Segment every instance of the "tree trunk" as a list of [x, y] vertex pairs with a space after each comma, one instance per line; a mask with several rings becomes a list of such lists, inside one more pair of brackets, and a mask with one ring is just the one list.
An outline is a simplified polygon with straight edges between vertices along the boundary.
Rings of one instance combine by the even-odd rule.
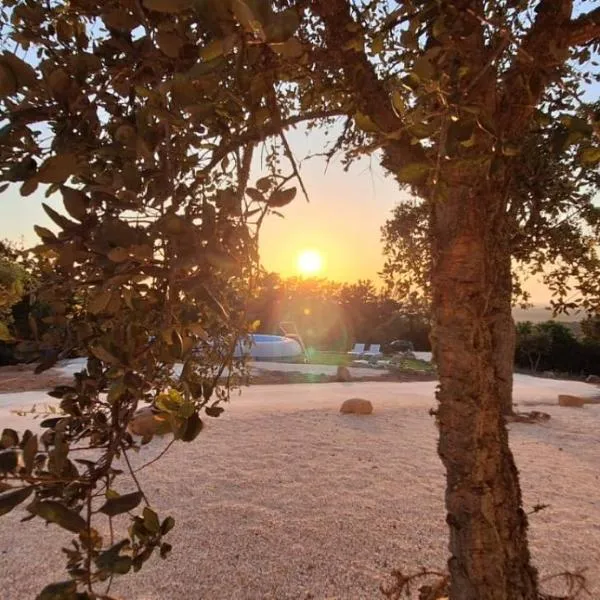
[[477, 195], [473, 187], [464, 185], [451, 187], [451, 196], [434, 204], [432, 214], [434, 349], [440, 377], [438, 421], [440, 432], [438, 451], [447, 471], [446, 505], [450, 530], [450, 548], [451, 600], [537, 600], [537, 573], [531, 565], [527, 541], [527, 519], [523, 510], [517, 470], [508, 443], [508, 437], [503, 417], [509, 378], [505, 372], [507, 350], [503, 351], [502, 373], [503, 385], [499, 387], [500, 364], [494, 356], [499, 347], [500, 324], [507, 324], [505, 303], [497, 301], [507, 281], [503, 273], [509, 251], [503, 234], [501, 198]]
[[492, 329], [492, 341], [494, 349], [495, 378], [498, 391], [501, 397], [502, 412], [505, 416], [514, 414], [513, 405], [513, 378], [516, 343], [516, 330], [514, 320], [512, 316], [512, 281], [511, 258], [509, 252], [499, 260], [501, 270], [498, 275], [498, 289], [494, 297], [496, 314]]

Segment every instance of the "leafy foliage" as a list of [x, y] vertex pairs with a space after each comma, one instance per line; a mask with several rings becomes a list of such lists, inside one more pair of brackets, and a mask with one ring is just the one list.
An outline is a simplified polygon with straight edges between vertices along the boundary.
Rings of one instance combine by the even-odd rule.
[[[255, 142], [267, 136], [260, 130], [268, 116], [261, 102], [268, 89], [255, 87], [254, 72], [263, 72], [265, 57], [250, 45], [257, 33], [284, 45], [295, 29], [285, 14], [272, 14], [272, 29], [257, 32], [243, 2], [230, 3], [235, 10], [213, 15], [211, 3], [111, 1], [100, 5], [84, 1], [37, 3], [13, 0], [4, 3], [0, 15], [7, 51], [0, 58], [0, 102], [4, 119], [0, 133], [0, 168], [3, 181], [19, 185], [22, 197], [38, 190], [56, 201], [42, 204], [53, 228], [35, 227], [42, 244], [33, 249], [33, 261], [45, 271], [35, 295], [50, 311], [34, 329], [46, 328], [33, 345], [46, 353], [38, 372], [75, 353], [87, 356], [87, 364], [71, 384], [49, 392], [59, 403], [59, 415], [43, 421], [44, 434], [3, 435], [0, 476], [3, 486], [2, 513], [28, 500], [29, 514], [76, 534], [71, 548], [65, 549], [71, 582], [53, 584], [41, 591], [40, 598], [74, 597], [98, 598], [97, 584], [142, 567], [157, 549], [163, 558], [171, 548], [163, 538], [174, 525], [170, 517], [158, 518], [131, 467], [128, 454], [149, 440], [133, 437], [128, 428], [138, 407], [149, 404], [167, 414], [175, 439], [190, 443], [203, 430], [202, 412], [217, 418], [243, 365], [233, 359], [234, 343], [246, 332], [245, 300], [254, 284], [257, 264], [256, 234], [266, 213], [291, 201], [296, 192], [278, 166], [279, 146], [267, 148], [269, 174], [260, 178], [265, 195], [255, 196], [247, 189]], [[131, 512], [128, 536], [113, 540], [112, 518]], [[20, 294], [18, 268], [4, 276], [7, 302]], [[114, 485], [123, 472], [114, 465], [122, 459], [131, 482], [126, 486]], [[111, 539], [104, 539], [95, 523], [99, 518], [110, 521]], [[222, 29], [231, 31], [228, 43], [215, 47]], [[85, 448], [90, 457], [76, 460], [74, 452]], [[230, 147], [232, 136], [247, 138], [243, 143]]]
[[597, 374], [600, 369], [600, 343], [596, 340], [585, 335], [581, 338], [576, 337], [570, 329], [563, 324], [553, 321], [534, 324], [529, 322], [518, 323], [517, 330], [516, 365], [534, 371], [550, 371], [575, 375], [579, 376], [584, 375]]

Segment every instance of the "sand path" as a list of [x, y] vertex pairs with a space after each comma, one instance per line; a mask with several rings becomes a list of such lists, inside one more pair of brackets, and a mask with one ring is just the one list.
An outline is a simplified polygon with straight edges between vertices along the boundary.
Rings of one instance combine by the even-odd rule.
[[[427, 409], [433, 407], [434, 383], [358, 383], [254, 386], [235, 398], [220, 419], [207, 419], [206, 429], [194, 444], [178, 444], [160, 461], [141, 472], [143, 483], [159, 514], [172, 514], [178, 523], [169, 536], [175, 550], [165, 562], [154, 558], [140, 573], [117, 580], [111, 592], [135, 600], [204, 599], [208, 600], [319, 599], [353, 600], [382, 598], [377, 589], [394, 567], [443, 567], [447, 556], [443, 501], [444, 473], [436, 452], [436, 429]], [[511, 424], [509, 437], [521, 473], [526, 511], [540, 502], [551, 506], [531, 518], [531, 542], [534, 559], [542, 574], [587, 566], [592, 597], [600, 598], [600, 405], [588, 405], [581, 409], [542, 406], [553, 418], [542, 425]], [[19, 510], [0, 519], [0, 597], [4, 600], [32, 600], [45, 582], [64, 579], [63, 558], [57, 550], [58, 541], [71, 539], [61, 529], [34, 521], [15, 527], [23, 513]], [[515, 398], [521, 405], [554, 403], [560, 390], [593, 396], [599, 390], [586, 384], [516, 377]], [[24, 427], [23, 419], [8, 413], [11, 406], [46, 401], [41, 393], [0, 395], [0, 424]], [[340, 416], [338, 410], [342, 400], [355, 395], [372, 400], [376, 411], [371, 417]], [[164, 446], [164, 440], [155, 440], [134, 457], [137, 465], [150, 459]]]

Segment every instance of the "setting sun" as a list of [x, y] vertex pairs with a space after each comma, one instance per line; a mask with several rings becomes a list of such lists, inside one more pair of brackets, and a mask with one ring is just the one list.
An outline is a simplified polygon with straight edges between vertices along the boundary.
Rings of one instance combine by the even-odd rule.
[[323, 264], [322, 256], [317, 250], [304, 250], [298, 255], [297, 266], [298, 270], [302, 275], [309, 276], [317, 274], [321, 271]]

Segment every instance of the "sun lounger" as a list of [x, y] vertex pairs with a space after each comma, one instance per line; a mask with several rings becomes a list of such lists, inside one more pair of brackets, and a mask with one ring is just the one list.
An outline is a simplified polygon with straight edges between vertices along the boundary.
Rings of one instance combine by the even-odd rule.
[[365, 344], [363, 343], [356, 343], [351, 351], [349, 351], [347, 355], [361, 357], [364, 352], [365, 348]]

